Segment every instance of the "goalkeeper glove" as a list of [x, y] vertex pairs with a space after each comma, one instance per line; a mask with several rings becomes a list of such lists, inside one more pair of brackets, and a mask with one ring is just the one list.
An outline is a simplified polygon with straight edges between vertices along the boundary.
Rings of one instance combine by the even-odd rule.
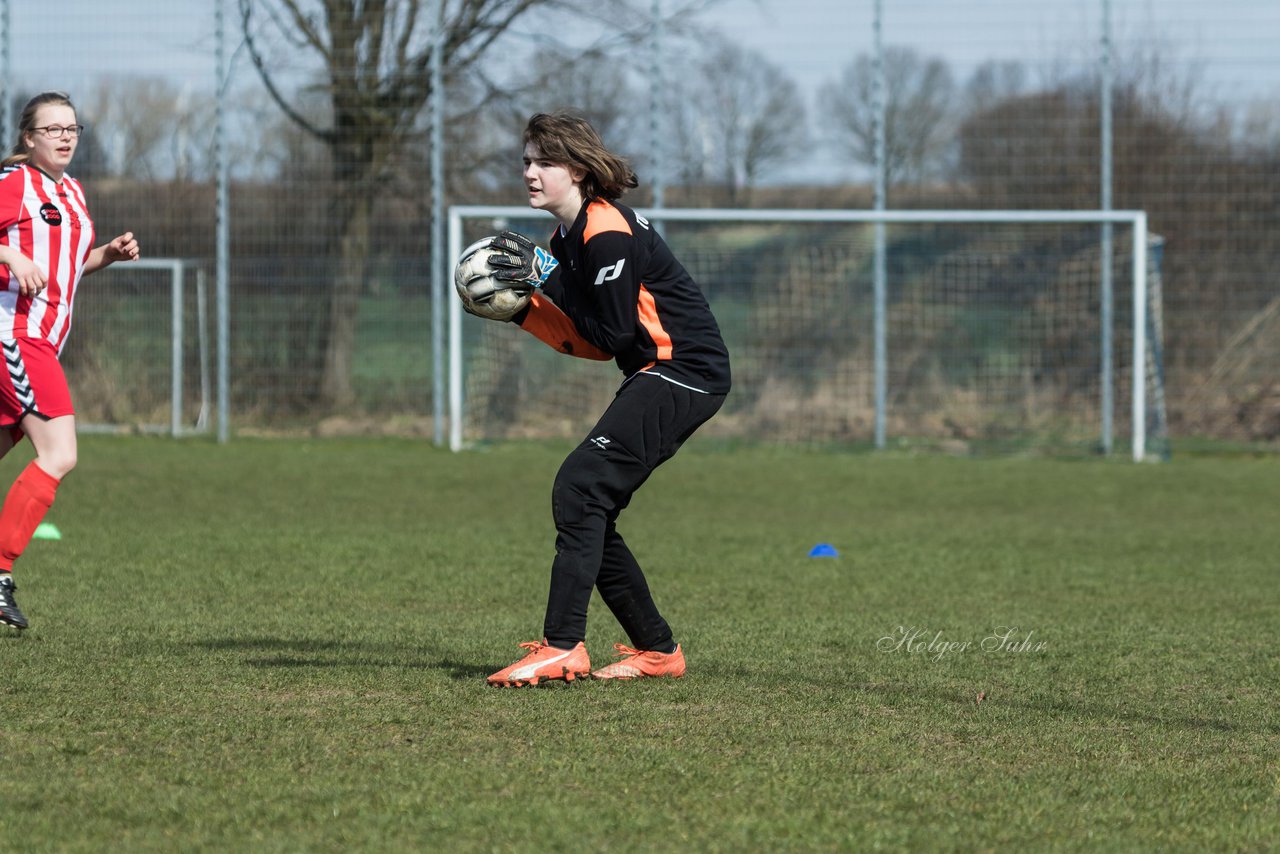
[[541, 288], [558, 265], [558, 261], [550, 254], [521, 234], [511, 231], [503, 231], [491, 239], [490, 247], [495, 252], [489, 256], [488, 264], [494, 270], [493, 278], [505, 282], [524, 282], [535, 288]]

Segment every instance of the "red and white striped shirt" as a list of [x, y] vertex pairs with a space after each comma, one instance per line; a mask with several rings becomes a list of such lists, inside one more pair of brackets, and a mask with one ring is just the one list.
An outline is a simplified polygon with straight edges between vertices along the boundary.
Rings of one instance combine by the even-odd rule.
[[42, 338], [51, 342], [60, 354], [70, 328], [73, 302], [95, 235], [84, 192], [78, 181], [66, 176], [59, 183], [29, 164], [21, 163], [0, 172], [0, 244], [14, 248], [35, 262], [46, 275], [47, 288], [36, 297], [23, 296], [7, 265], [0, 264], [0, 340], [8, 341], [20, 338]]

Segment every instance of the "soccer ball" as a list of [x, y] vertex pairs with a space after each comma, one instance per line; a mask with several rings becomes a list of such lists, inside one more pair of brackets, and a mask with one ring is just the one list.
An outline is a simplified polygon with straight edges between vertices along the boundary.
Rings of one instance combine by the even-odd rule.
[[509, 320], [529, 303], [533, 288], [531, 284], [524, 282], [509, 282], [495, 279], [487, 259], [496, 252], [489, 245], [492, 238], [485, 238], [467, 247], [455, 267], [454, 276], [455, 289], [469, 313], [489, 319], [504, 321]]

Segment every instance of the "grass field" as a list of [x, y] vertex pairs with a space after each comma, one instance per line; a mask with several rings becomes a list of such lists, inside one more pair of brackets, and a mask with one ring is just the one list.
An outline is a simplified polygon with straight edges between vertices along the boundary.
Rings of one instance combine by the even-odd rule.
[[[642, 489], [620, 526], [648, 571], [656, 598], [686, 648], [690, 674], [680, 681], [489, 690], [483, 676], [511, 662], [540, 630], [552, 547], [548, 489], [565, 447], [511, 444], [456, 456], [409, 440], [177, 442], [161, 439], [88, 437], [49, 517], [64, 539], [33, 542], [16, 573], [30, 630], [1, 635], [0, 849], [31, 851], [461, 851], [1266, 850], [1280, 845], [1280, 718], [1275, 708], [1280, 459], [1187, 457], [1162, 465], [689, 447]], [[587, 645], [599, 665], [623, 637], [597, 600]], [[806, 557], [819, 541], [839, 548], [838, 558]], [[6, 485], [24, 461], [17, 451], [1, 469]]]

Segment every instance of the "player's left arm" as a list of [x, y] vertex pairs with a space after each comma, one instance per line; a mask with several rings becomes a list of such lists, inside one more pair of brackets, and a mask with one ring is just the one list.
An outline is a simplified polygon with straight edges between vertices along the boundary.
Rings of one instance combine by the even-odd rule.
[[82, 274], [87, 275], [97, 271], [118, 261], [138, 260], [140, 256], [140, 250], [138, 242], [132, 232], [125, 232], [105, 244], [91, 250], [85, 262]]

